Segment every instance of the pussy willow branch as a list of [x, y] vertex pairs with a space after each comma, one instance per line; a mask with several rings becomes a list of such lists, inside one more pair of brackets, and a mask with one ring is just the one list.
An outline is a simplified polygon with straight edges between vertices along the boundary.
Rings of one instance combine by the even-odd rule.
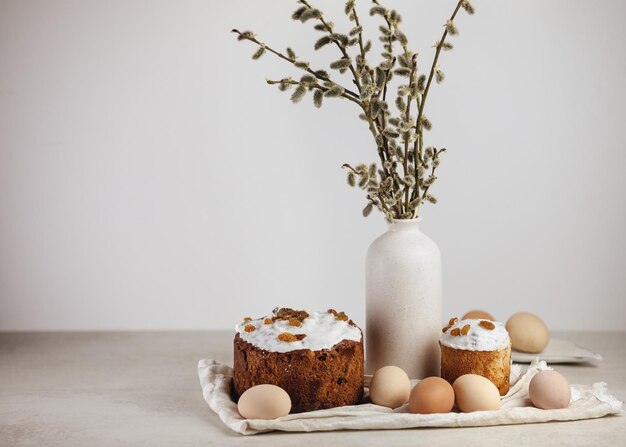
[[[424, 200], [426, 197], [429, 189], [432, 184], [432, 183], [428, 185], [425, 188], [421, 197], [421, 200]], [[435, 170], [436, 172], [436, 167], [434, 163], [433, 164], [431, 170], [431, 176], [434, 176]]]
[[[419, 169], [423, 163], [421, 156], [422, 148], [423, 132], [419, 123], [419, 117], [416, 126], [416, 139], [414, 143], [414, 160], [416, 183], [415, 187], [411, 194], [411, 200], [413, 200], [419, 196], [419, 192], [420, 188], [419, 183]], [[417, 218], [418, 207], [419, 209], [419, 205], [414, 210], [413, 216]]]
[[[408, 159], [408, 153], [410, 130], [405, 133], [404, 138], [404, 155], [403, 166], [405, 178], [409, 174]], [[412, 56], [411, 61], [412, 66], [409, 78], [409, 86], [413, 81], [417, 65], [417, 54]], [[409, 211], [409, 186], [406, 184], [404, 193], [405, 197], [405, 211]], [[410, 117], [410, 111], [412, 100], [409, 96], [407, 103], [405, 115], [405, 119], [408, 124]], [[417, 178], [414, 179], [417, 185]]]
[[[414, 146], [414, 161], [416, 169], [416, 176], [419, 165], [422, 163], [423, 143], [423, 138], [422, 117], [428, 93], [435, 73], [435, 69], [446, 38], [448, 34], [448, 28], [446, 26], [437, 47], [425, 89], [421, 99], [421, 104], [418, 99], [416, 99], [418, 106], [418, 114], [416, 122], [416, 127], [417, 137]], [[462, 5], [463, 0], [459, 0], [449, 20], [453, 21]], [[416, 186], [413, 192], [413, 196], [416, 198], [420, 198], [419, 183], [416, 178]], [[419, 203], [414, 210], [413, 217], [417, 217], [419, 207]]]
[[[385, 202], [380, 192], [376, 192], [376, 197], [381, 206], [385, 211], [390, 212], [390, 211]], [[347, 169], [354, 175], [359, 175], [359, 172], [353, 167], [350, 164], [346, 163], [342, 165], [342, 168]], [[372, 204], [375, 204], [375, 198], [372, 197], [370, 193], [369, 195], [368, 193], [367, 198]]]
[[[232, 32], [238, 34], [242, 39], [250, 41], [270, 52], [282, 59], [285, 60], [295, 66], [296, 60], [289, 57], [280, 52], [273, 49], [266, 44], [259, 41], [254, 37], [249, 37], [237, 29], [233, 29]], [[336, 83], [327, 77], [321, 76], [314, 70], [310, 68], [300, 68], [314, 76], [318, 79], [324, 81], [333, 82], [334, 84], [341, 85]], [[359, 98], [359, 94], [341, 86], [345, 91], [347, 93], [355, 98]]]
[[[382, 92], [382, 99], [384, 103], [386, 101], [387, 89], [389, 78], [389, 74], [393, 68], [395, 64], [396, 59], [394, 56], [391, 62], [390, 67], [385, 74], [385, 79]], [[382, 132], [386, 126], [386, 120], [385, 111], [381, 110], [379, 123], [377, 120], [377, 124], [382, 135]], [[383, 135], [383, 141], [386, 153], [389, 159], [389, 146], [388, 139]], [[388, 26], [390, 32], [389, 39], [389, 44], [391, 48], [392, 42], [391, 25], [389, 21], [385, 15], [384, 18]], [[400, 207], [396, 206], [398, 212], [401, 212], [401, 200], [399, 200], [400, 204]], [[394, 190], [392, 188], [391, 194], [393, 198], [394, 195]], [[379, 5], [377, 1], [373, 1], [374, 4]]]
[[[397, 24], [394, 26], [388, 18], [387, 15], [383, 15], [384, 19], [387, 25], [389, 36], [388, 42], [390, 53], [393, 53], [393, 41], [394, 29], [397, 29]], [[407, 160], [408, 150], [408, 139], [405, 143], [405, 155], [403, 165], [404, 176], [406, 177], [408, 173], [408, 164]], [[405, 200], [405, 210], [408, 210], [409, 198], [409, 187], [405, 186], [404, 190]], [[397, 206], [398, 213], [402, 215], [402, 193], [401, 191]], [[405, 58], [408, 58], [409, 51], [406, 44], [401, 43], [404, 53]], [[387, 88], [387, 79], [384, 84], [383, 97], [383, 102], [386, 98]], [[409, 121], [410, 105], [410, 99], [407, 105], [407, 115], [406, 120]], [[414, 75], [414, 71], [416, 67], [414, 62], [412, 67], [412, 71], [409, 80], [412, 80]], [[387, 72], [387, 78], [389, 73], [395, 64], [396, 58], [394, 57], [391, 64], [391, 68]], [[385, 122], [384, 113], [382, 114], [383, 126]], [[379, 5], [378, 1], [373, 1], [374, 4]]]
[[[374, 138], [381, 163], [381, 168], [387, 177], [390, 174], [385, 166], [385, 156], [384, 152], [383, 147], [379, 146], [377, 140], [377, 134], [378, 136], [377, 128], [372, 119], [369, 111], [367, 110], [366, 105], [361, 106], [368, 121], [368, 127]], [[381, 138], [386, 138], [381, 133]]]
[[[434, 157], [430, 150], [424, 151], [424, 129], [430, 127], [424, 114], [425, 104], [434, 78], [440, 81], [438, 62], [442, 50], [453, 48], [445, 42], [449, 34], [456, 34], [453, 22], [461, 6], [471, 15], [474, 11], [468, 0], [459, 0], [438, 42], [428, 77], [418, 72], [417, 55], [410, 51], [405, 37], [399, 29], [400, 17], [395, 10], [388, 10], [380, 5], [378, 0], [372, 0], [377, 9], [370, 10], [370, 14], [382, 15], [386, 23], [381, 28], [385, 61], [376, 67], [376, 74], [370, 67], [365, 57], [370, 41], [364, 46], [362, 28], [357, 33], [335, 34], [333, 22], [327, 22], [321, 12], [310, 5], [308, 0], [298, 0], [304, 6], [291, 16], [295, 19], [304, 11], [308, 10], [308, 17], [302, 17], [303, 23], [314, 17], [317, 22], [316, 29], [328, 33], [325, 43], [334, 42], [342, 54], [344, 64], [338, 64], [339, 72], [344, 73], [349, 68], [357, 91], [350, 90], [331, 80], [330, 75], [323, 70], [314, 70], [305, 62], [298, 59], [289, 48], [285, 54], [277, 51], [258, 40], [252, 32], [232, 31], [239, 35], [239, 40], [247, 40], [313, 76], [319, 83], [307, 76], [298, 81], [287, 78], [275, 81], [267, 80], [268, 84], [299, 85], [298, 96], [306, 89], [316, 92], [315, 105], [319, 107], [320, 91], [326, 96], [340, 96], [358, 105], [377, 145], [381, 166], [379, 184], [371, 166], [368, 175], [358, 173], [351, 167], [352, 175], [362, 175], [358, 185], [363, 189], [367, 186], [368, 207], [363, 210], [366, 216], [374, 205], [384, 212], [388, 219], [417, 217], [420, 206], [426, 200], [436, 204], [436, 199], [427, 193], [436, 179], [435, 173], [439, 164], [438, 151], [434, 149]], [[386, 100], [390, 77], [398, 60], [393, 54], [395, 40], [401, 45], [403, 54], [399, 56], [402, 69], [396, 73], [403, 76], [409, 73], [408, 91], [401, 92], [399, 96], [406, 96], [407, 103], [402, 107], [402, 97], [396, 103], [400, 110], [399, 116], [389, 110]], [[357, 27], [361, 27], [355, 4], [349, 0], [346, 12]], [[410, 115], [413, 99], [416, 103], [417, 117], [414, 125]], [[349, 56], [350, 47], [357, 44], [359, 53], [354, 60]], [[253, 58], [257, 58], [264, 52], [259, 49]], [[399, 173], [398, 164], [402, 165], [404, 177]], [[333, 90], [334, 86], [342, 89], [341, 94]], [[292, 99], [296, 102], [301, 97], [293, 95]], [[415, 137], [412, 154], [410, 147]], [[398, 141], [401, 134], [404, 140]]]
[[[382, 134], [382, 130], [378, 126], [374, 126], [367, 103], [360, 102], [360, 105], [368, 121], [368, 127], [373, 136], [375, 141], [377, 141], [377, 136], [380, 135], [386, 144], [386, 137]], [[332, 39], [341, 52], [344, 57], [351, 61], [349, 67], [355, 83], [360, 93], [361, 89], [360, 81], [352, 62], [344, 46], [337, 39]], [[384, 172], [388, 175], [387, 169], [384, 167], [385, 161], [385, 155], [383, 149], [377, 145], [379, 157], [381, 161], [381, 166]], [[328, 32], [332, 34], [333, 30], [323, 17], [320, 17], [319, 20]], [[361, 33], [359, 33], [359, 42], [362, 56], [365, 56], [362, 44], [362, 40]], [[309, 8], [313, 8], [306, 0], [302, 0], [301, 3]], [[353, 12], [356, 18], [355, 8], [353, 6]]]
[[[284, 79], [278, 80], [266, 79], [266, 83], [270, 85], [280, 84], [301, 85], [307, 87], [316, 88], [324, 92], [325, 92], [331, 89], [317, 84], [305, 84], [299, 81], [291, 79], [285, 78]], [[362, 107], [362, 103], [358, 100], [349, 95], [348, 96], [345, 92], [340, 96], [351, 101]]]
[[[350, 62], [349, 68], [352, 73], [355, 85], [356, 85], [360, 93], [361, 91], [361, 87], [360, 82], [351, 60], [344, 45], [337, 40], [333, 38], [333, 42], [335, 43], [342, 53], [343, 57], [347, 58]], [[332, 28], [324, 19], [321, 15], [318, 20], [319, 20], [330, 34], [334, 32]], [[305, 0], [301, 0], [301, 3], [309, 8], [313, 7]]]
[[386, 212], [391, 213], [391, 211], [386, 204], [383, 199], [380, 193], [376, 194], [378, 195], [379, 202], [380, 202], [382, 207]]
[[[436, 51], [431, 68], [428, 79], [422, 98], [421, 104], [419, 110], [417, 125], [419, 126], [427, 96], [432, 82], [437, 64], [443, 45], [448, 34], [448, 29], [449, 28], [445, 27], [442, 37], [439, 42]], [[461, 6], [464, 0], [460, 0], [457, 5], [454, 11], [449, 20], [453, 21]]]
[[[363, 62], [365, 62], [365, 53], [363, 44], [362, 33], [362, 29], [358, 34], [358, 40], [360, 52]], [[356, 27], [360, 27], [360, 23], [359, 20], [355, 5], [354, 4], [351, 10], [351, 11], [354, 17]]]
[[[362, 70], [367, 70], [367, 75], [373, 84], [375, 80], [374, 74], [370, 72], [367, 64], [365, 48], [363, 44], [362, 29], [358, 32], [358, 41], [359, 47], [362, 63]], [[356, 8], [356, 4], [353, 4], [351, 11], [353, 15], [356, 27], [361, 27], [359, 17]]]
[[[383, 144], [384, 152], [389, 159], [389, 150], [388, 139], [383, 133], [385, 125], [385, 114], [383, 110], [381, 110], [379, 115], [380, 119], [376, 118], [372, 120], [370, 117], [370, 112], [366, 110], [366, 114], [371, 122], [373, 122], [380, 135], [383, 140]], [[384, 167], [385, 158], [383, 155], [383, 149], [382, 150], [379, 145], [379, 151], [383, 170], [388, 177], [390, 174], [388, 169]], [[389, 68], [385, 74], [385, 81], [383, 90], [383, 101], [385, 101], [387, 86], [387, 81], [391, 68]], [[381, 91], [379, 89], [376, 99], [379, 100]], [[394, 57], [391, 67], [395, 64], [395, 59]]]
[[[383, 143], [387, 159], [391, 158], [389, 154], [389, 143], [387, 137], [382, 133], [386, 125], [386, 119], [384, 110], [380, 110], [380, 120], [376, 122], [380, 133], [383, 138]], [[391, 62], [390, 67], [385, 74], [385, 83], [384, 81], [382, 100], [384, 102], [386, 101], [387, 87], [388, 83], [389, 75], [392, 69], [395, 64], [396, 58], [394, 57]], [[391, 194], [392, 198], [395, 194], [393, 188]], [[385, 169], [389, 177], [390, 171]]]

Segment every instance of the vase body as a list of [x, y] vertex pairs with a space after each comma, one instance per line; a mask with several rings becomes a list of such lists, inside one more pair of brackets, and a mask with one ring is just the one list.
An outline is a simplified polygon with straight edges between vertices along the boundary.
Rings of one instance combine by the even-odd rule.
[[440, 363], [440, 351], [438, 342], [441, 331], [442, 316], [441, 256], [438, 246], [419, 229], [419, 219], [395, 220], [389, 224], [388, 231], [376, 239], [369, 247], [366, 259], [366, 373], [372, 374], [381, 367], [391, 365], [400, 367], [413, 379], [439, 375]]

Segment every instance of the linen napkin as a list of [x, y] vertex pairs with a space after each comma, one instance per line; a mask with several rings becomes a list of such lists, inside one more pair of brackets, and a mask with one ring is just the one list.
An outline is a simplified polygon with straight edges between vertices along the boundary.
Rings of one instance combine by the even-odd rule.
[[[519, 365], [513, 364], [510, 390], [501, 400], [501, 409], [497, 411], [482, 411], [467, 413], [452, 412], [443, 414], [412, 414], [408, 412], [408, 404], [394, 410], [370, 403], [288, 415], [274, 420], [246, 419], [242, 418], [231, 396], [232, 368], [210, 359], [203, 359], [198, 362], [198, 373], [204, 398], [210, 407], [231, 430], [246, 435], [277, 430], [281, 431], [302, 432], [341, 430], [396, 429], [426, 427], [460, 427], [534, 423], [553, 421], [564, 421], [597, 418], [612, 414], [621, 413], [623, 403], [609, 394], [607, 384], [600, 382], [589, 385], [571, 385], [572, 399], [568, 408], [555, 410], [543, 410], [533, 407], [530, 401], [528, 390], [530, 381], [537, 372], [550, 368], [545, 361], [536, 360], [523, 369]], [[366, 376], [365, 382], [367, 387], [371, 376]], [[418, 381], [411, 381], [413, 385]]]

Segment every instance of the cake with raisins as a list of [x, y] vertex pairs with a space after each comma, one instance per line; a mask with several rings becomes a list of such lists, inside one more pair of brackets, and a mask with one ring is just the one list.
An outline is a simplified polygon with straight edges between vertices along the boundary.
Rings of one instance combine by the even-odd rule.
[[233, 392], [236, 398], [253, 386], [263, 384], [272, 384], [283, 388], [290, 396], [292, 403], [292, 413], [296, 413], [341, 406], [358, 404], [362, 400], [364, 381], [364, 356], [362, 331], [342, 312], [337, 312], [331, 309], [325, 312], [314, 312], [298, 311], [287, 308], [275, 309], [271, 315], [257, 319], [247, 318], [237, 326], [234, 342]]
[[460, 376], [466, 374], [476, 374], [486, 377], [497, 387], [501, 395], [505, 395], [509, 389], [511, 360], [511, 343], [509, 335], [503, 323], [480, 319], [462, 319], [452, 318], [447, 326], [443, 328], [439, 343], [441, 351], [441, 376], [451, 384]]

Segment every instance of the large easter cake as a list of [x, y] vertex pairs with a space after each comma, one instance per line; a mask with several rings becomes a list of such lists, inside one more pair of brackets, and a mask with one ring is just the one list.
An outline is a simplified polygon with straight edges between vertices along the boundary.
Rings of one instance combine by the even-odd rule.
[[274, 310], [272, 314], [258, 319], [247, 318], [236, 326], [236, 334], [234, 340], [234, 354], [233, 389], [237, 398], [245, 391], [255, 385], [272, 384], [282, 388], [290, 395], [293, 413], [358, 404], [362, 398], [364, 381], [364, 357], [362, 332], [345, 314], [331, 309], [325, 312], [309, 312], [282, 308]]

